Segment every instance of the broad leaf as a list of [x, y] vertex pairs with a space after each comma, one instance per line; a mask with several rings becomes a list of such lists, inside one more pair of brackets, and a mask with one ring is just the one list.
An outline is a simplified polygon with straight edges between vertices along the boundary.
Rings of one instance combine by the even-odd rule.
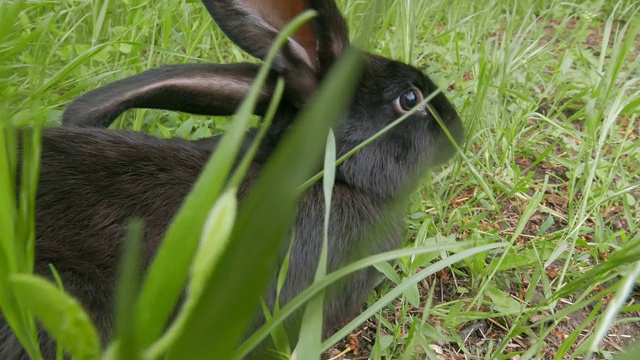
[[99, 357], [101, 349], [98, 334], [92, 322], [80, 304], [73, 298], [50, 282], [38, 276], [27, 274], [17, 274], [11, 276], [10, 282], [14, 291], [18, 296], [23, 304], [35, 314], [44, 327], [74, 359], [95, 359]]

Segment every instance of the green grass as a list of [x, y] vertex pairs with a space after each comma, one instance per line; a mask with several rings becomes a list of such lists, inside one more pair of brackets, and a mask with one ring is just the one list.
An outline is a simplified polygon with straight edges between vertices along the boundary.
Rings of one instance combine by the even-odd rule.
[[[436, 171], [413, 197], [407, 212], [406, 240], [408, 248], [468, 240], [477, 244], [502, 243], [511, 245], [505, 253], [482, 252], [465, 258], [416, 284], [409, 282], [424, 269], [434, 273], [433, 261], [455, 257], [455, 250], [404, 257], [392, 266], [377, 265], [390, 280], [372, 294], [369, 305], [398, 288], [401, 295], [395, 300], [378, 302], [380, 309], [365, 327], [354, 330], [364, 353], [374, 358], [396, 356], [402, 358], [460, 354], [483, 358], [572, 358], [592, 354], [603, 359], [640, 336], [638, 294], [633, 292], [640, 254], [640, 47], [638, 2], [608, 0], [575, 2], [482, 0], [461, 2], [431, 1], [385, 1], [377, 24], [362, 22], [365, 2], [344, 0], [340, 2], [351, 25], [353, 39], [373, 51], [423, 68], [446, 92], [459, 111], [468, 131], [462, 155]], [[189, 62], [255, 61], [239, 50], [218, 30], [200, 3], [157, 1], [64, 1], [60, 2], [4, 0], [0, 5], [0, 108], [5, 122], [22, 125], [37, 123], [56, 126], [67, 103], [79, 95], [101, 85], [160, 65]], [[227, 131], [230, 120], [138, 109], [123, 116], [113, 127], [139, 130], [163, 137], [204, 137]], [[346, 331], [322, 346], [327, 347], [342, 340]], [[466, 339], [464, 335], [471, 325], [480, 327]], [[334, 349], [339, 352], [346, 346], [340, 342]], [[376, 344], [367, 350], [368, 339]]]

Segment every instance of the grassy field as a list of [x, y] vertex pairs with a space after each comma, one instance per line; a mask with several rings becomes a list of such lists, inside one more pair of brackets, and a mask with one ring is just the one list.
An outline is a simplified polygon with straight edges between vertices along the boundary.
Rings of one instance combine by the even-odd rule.
[[[563, 2], [547, 0], [387, 1], [375, 30], [362, 37], [362, 17], [367, 1], [343, 0], [339, 2], [351, 26], [352, 38], [372, 51], [416, 65], [432, 77], [457, 107], [468, 131], [462, 154], [432, 173], [407, 207], [406, 247], [470, 240], [479, 244], [508, 243], [507, 251], [471, 256], [413, 285], [356, 329], [331, 339], [330, 357], [347, 359], [370, 358], [517, 359], [611, 358], [640, 337], [640, 295], [635, 284], [640, 271], [640, 2], [632, 0], [611, 0]], [[0, 5], [0, 104], [5, 122], [21, 125], [40, 123], [55, 127], [65, 106], [77, 96], [106, 83], [164, 64], [195, 62], [225, 63], [254, 60], [234, 46], [216, 27], [201, 4], [182, 1], [84, 1], [4, 0]], [[162, 137], [201, 138], [226, 131], [229, 120], [149, 110], [134, 110], [122, 117], [113, 127], [138, 130]], [[455, 251], [404, 258], [391, 265], [377, 267], [389, 278], [371, 294], [370, 305], [434, 261], [450, 257]]]

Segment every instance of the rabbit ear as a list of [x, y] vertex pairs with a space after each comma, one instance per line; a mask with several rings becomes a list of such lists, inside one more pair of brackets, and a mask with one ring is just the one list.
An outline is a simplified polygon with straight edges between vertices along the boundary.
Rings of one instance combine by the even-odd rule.
[[205, 6], [215, 21], [227, 36], [248, 53], [261, 59], [265, 58], [277, 35], [292, 19], [307, 9], [314, 9], [318, 14], [315, 18], [305, 24], [289, 39], [289, 44], [278, 54], [273, 69], [284, 74], [288, 87], [297, 92], [303, 101], [312, 93], [318, 82], [349, 43], [347, 26], [334, 1], [326, 0], [202, 0]]
[[[306, 6], [303, 1], [279, 0], [244, 0], [240, 1], [220, 0], [202, 0], [205, 6], [215, 21], [227, 36], [248, 53], [261, 59], [265, 58], [278, 33], [290, 21], [305, 10]], [[311, 68], [317, 68], [317, 51], [315, 35], [309, 23], [305, 23], [295, 34], [290, 42], [293, 51], [299, 59], [304, 61]], [[284, 59], [278, 59], [276, 66], [284, 66]]]
[[319, 69], [321, 77], [329, 69], [349, 44], [349, 32], [345, 21], [333, 0], [309, 0], [308, 2], [312, 8], [318, 12], [318, 17], [314, 22], [315, 31], [318, 37], [318, 45]]
[[[179, 111], [195, 114], [224, 116], [233, 114], [248, 92], [257, 74], [259, 67], [254, 64], [243, 63], [226, 65], [212, 64], [181, 64], [149, 70], [134, 76], [117, 81], [91, 91], [74, 100], [63, 113], [62, 121], [64, 125], [107, 127], [124, 111], [134, 108], [149, 108]], [[275, 75], [271, 74], [261, 92], [255, 113], [261, 115], [266, 109], [275, 84]]]
[[[276, 59], [274, 69], [285, 76], [289, 100], [299, 106], [310, 97], [318, 83], [349, 43], [347, 26], [334, 1], [320, 0], [203, 0], [204, 4], [225, 33], [235, 42], [249, 53], [260, 58], [265, 57], [279, 31], [296, 16], [306, 9], [317, 10], [318, 16], [297, 31]], [[150, 108], [172, 110], [205, 115], [232, 115], [246, 95], [258, 71], [258, 66], [253, 64], [212, 65], [208, 64], [183, 64], [154, 69], [107, 85], [87, 93], [72, 102], [64, 112], [62, 122], [67, 125], [107, 127], [124, 111], [134, 108]], [[271, 74], [262, 92], [255, 111], [259, 116], [265, 111], [275, 83], [275, 74]]]

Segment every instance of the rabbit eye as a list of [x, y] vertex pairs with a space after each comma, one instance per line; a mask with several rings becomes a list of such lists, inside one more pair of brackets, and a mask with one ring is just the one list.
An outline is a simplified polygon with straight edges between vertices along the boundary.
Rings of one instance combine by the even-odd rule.
[[423, 101], [423, 97], [421, 91], [416, 88], [412, 88], [406, 91], [401, 95], [394, 101], [394, 108], [398, 113], [403, 114], [409, 111], [422, 101]]

